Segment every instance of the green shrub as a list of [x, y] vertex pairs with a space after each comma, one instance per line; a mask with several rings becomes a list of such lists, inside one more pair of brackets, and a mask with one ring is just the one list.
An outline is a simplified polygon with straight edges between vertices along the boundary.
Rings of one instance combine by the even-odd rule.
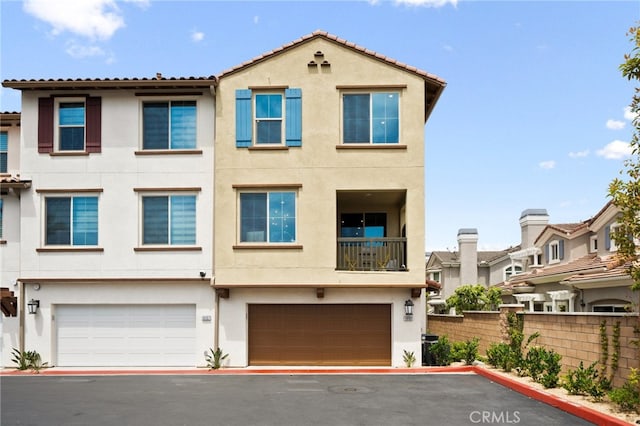
[[210, 369], [219, 369], [222, 365], [222, 361], [228, 357], [228, 354], [223, 354], [222, 349], [218, 348], [214, 351], [211, 347], [208, 352], [205, 352], [205, 358], [207, 365]]
[[487, 350], [486, 354], [487, 356], [487, 362], [492, 366], [496, 368], [500, 368], [506, 371], [511, 371], [507, 369], [509, 354], [509, 345], [505, 343], [492, 343]]
[[411, 368], [415, 362], [416, 360], [413, 350], [412, 352], [406, 351], [408, 350], [403, 350], [404, 354], [403, 355], [403, 359], [406, 366], [406, 367]]
[[545, 370], [544, 362], [547, 356], [547, 352], [545, 348], [540, 346], [532, 346], [529, 350], [525, 358], [524, 365], [524, 369], [527, 375], [531, 377], [534, 381], [539, 382]]
[[13, 348], [12, 352], [13, 356], [12, 361], [17, 364], [17, 370], [24, 370], [31, 369], [36, 372], [37, 372], [44, 367], [46, 367], [48, 363], [46, 362], [42, 363], [41, 356], [37, 351], [21, 351], [17, 348]]
[[622, 411], [633, 411], [640, 412], [640, 370], [638, 369], [632, 368], [629, 376], [622, 387], [611, 390], [608, 395], [612, 402], [618, 406]]
[[451, 361], [451, 344], [448, 339], [446, 335], [439, 337], [437, 341], [430, 346], [430, 352], [434, 358], [435, 364], [439, 366], [443, 366], [450, 365]]
[[459, 362], [463, 360], [465, 356], [466, 346], [466, 342], [461, 341], [457, 342], [451, 342], [450, 362]]
[[581, 395], [590, 396], [597, 401], [601, 400], [606, 394], [607, 389], [609, 386], [609, 382], [606, 378], [602, 378], [596, 366], [598, 363], [597, 361], [593, 363], [585, 369], [582, 360], [576, 370], [569, 370], [565, 377], [563, 386], [571, 395]]
[[478, 350], [479, 340], [476, 336], [472, 339], [468, 340], [464, 343], [464, 347], [463, 358], [466, 365], [471, 365], [476, 360], [478, 355]]
[[543, 372], [540, 378], [539, 377], [539, 382], [546, 388], [554, 388], [558, 386], [559, 379], [559, 375], [561, 370], [561, 366], [560, 361], [562, 357], [561, 355], [557, 353], [553, 350], [545, 351], [543, 359]]

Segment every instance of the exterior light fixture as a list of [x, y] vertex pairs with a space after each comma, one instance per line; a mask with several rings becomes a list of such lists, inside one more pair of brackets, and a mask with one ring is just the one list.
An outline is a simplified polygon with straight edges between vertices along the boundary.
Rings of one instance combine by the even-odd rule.
[[27, 303], [29, 315], [30, 314], [36, 314], [40, 305], [40, 301], [38, 300], [32, 299]]
[[413, 308], [414, 304], [411, 299], [407, 299], [404, 304], [405, 315], [408, 317], [412, 317], [413, 313]]

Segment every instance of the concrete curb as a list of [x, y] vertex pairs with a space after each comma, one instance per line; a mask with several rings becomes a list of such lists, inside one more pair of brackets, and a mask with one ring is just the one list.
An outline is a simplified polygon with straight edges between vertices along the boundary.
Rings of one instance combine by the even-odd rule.
[[533, 388], [527, 385], [499, 374], [481, 366], [447, 366], [445, 367], [387, 368], [388, 367], [336, 368], [313, 368], [309, 367], [293, 368], [224, 368], [216, 370], [201, 368], [177, 369], [103, 369], [97, 370], [44, 368], [39, 373], [9, 369], [0, 370], [0, 376], [118, 376], [131, 375], [296, 375], [333, 374], [337, 375], [370, 374], [426, 375], [431, 374], [476, 374], [529, 397], [598, 425], [605, 426], [628, 426], [630, 423], [609, 415], [575, 403], [546, 392]]

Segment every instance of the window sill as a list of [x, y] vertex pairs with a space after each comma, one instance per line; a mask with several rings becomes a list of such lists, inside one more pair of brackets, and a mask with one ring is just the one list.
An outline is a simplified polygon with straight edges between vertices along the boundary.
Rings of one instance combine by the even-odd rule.
[[297, 244], [268, 244], [245, 244], [233, 245], [233, 250], [294, 250], [302, 250], [304, 246]]
[[90, 153], [86, 151], [70, 151], [68, 152], [50, 152], [49, 155], [53, 157], [63, 157], [82, 156], [89, 156]]
[[200, 149], [196, 149], [176, 150], [167, 149], [165, 150], [138, 150], [133, 153], [136, 155], [193, 155], [200, 155], [204, 152]]
[[105, 250], [100, 247], [79, 247], [75, 246], [73, 247], [50, 247], [36, 248], [36, 252], [93, 252], [102, 252]]
[[350, 144], [344, 144], [336, 145], [336, 150], [365, 149], [372, 149], [395, 150], [406, 150], [408, 145], [398, 144], [374, 144], [364, 143], [360, 144], [356, 143]]
[[288, 146], [279, 145], [276, 145], [272, 146], [254, 146], [248, 147], [249, 151], [285, 151], [290, 150]]
[[134, 247], [134, 252], [158, 252], [179, 251], [202, 251], [202, 247], [196, 246], [156, 246], [152, 247]]

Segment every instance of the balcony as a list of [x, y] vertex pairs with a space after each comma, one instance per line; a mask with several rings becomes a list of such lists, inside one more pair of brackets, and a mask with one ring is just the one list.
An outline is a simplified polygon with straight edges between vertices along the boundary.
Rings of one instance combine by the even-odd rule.
[[406, 238], [400, 237], [393, 237], [389, 238], [338, 238], [337, 243], [337, 270], [350, 271], [406, 271]]

